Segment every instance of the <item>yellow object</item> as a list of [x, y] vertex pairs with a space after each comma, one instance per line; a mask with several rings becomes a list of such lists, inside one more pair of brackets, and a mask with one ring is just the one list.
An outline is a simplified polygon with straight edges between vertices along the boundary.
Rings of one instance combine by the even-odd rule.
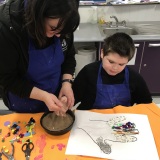
[[6, 154], [7, 153], [10, 151], [7, 149], [6, 150], [6, 146], [3, 146], [2, 148]]
[[104, 18], [102, 17], [101, 17], [98, 22], [100, 24], [105, 24], [106, 22]]
[[18, 136], [15, 138], [18, 140], [21, 138]]

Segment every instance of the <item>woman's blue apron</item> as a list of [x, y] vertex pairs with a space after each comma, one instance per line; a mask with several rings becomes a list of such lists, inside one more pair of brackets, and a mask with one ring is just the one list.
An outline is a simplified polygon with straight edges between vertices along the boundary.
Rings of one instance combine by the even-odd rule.
[[101, 76], [102, 63], [99, 68], [98, 74], [97, 87], [96, 97], [95, 101], [93, 105], [93, 109], [104, 109], [113, 108], [114, 106], [121, 105], [126, 106], [130, 106], [130, 98], [131, 100], [129, 85], [129, 74], [127, 66], [125, 69], [125, 78], [123, 83], [121, 84], [112, 84], [114, 85], [103, 84]]
[[[25, 77], [26, 78], [36, 87], [38, 88], [54, 94], [59, 86], [60, 85], [61, 71], [61, 66], [64, 60], [64, 56], [60, 40], [58, 37], [54, 37], [54, 43], [46, 48], [44, 49], [36, 49], [32, 41], [30, 39], [29, 44], [29, 64], [27, 73]], [[48, 111], [48, 109], [44, 102], [41, 101], [28, 98], [21, 98], [9, 92], [8, 94], [9, 104], [9, 108], [10, 110], [14, 110], [18, 112], [31, 112], [29, 113], [43, 112]]]

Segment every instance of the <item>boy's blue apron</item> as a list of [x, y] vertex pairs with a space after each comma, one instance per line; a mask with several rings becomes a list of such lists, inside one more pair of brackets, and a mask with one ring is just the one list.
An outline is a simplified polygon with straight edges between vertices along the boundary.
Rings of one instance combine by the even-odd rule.
[[[33, 44], [33, 43], [30, 39], [29, 44], [29, 64], [27, 74], [26, 73], [26, 78], [36, 87], [46, 91], [50, 93], [55, 93], [55, 92], [59, 86], [61, 75], [61, 66], [64, 60], [64, 56], [60, 40], [58, 37], [54, 37], [54, 43], [46, 48], [44, 49], [36, 49]], [[32, 113], [48, 111], [48, 109], [44, 102], [32, 99], [26, 98], [21, 98], [9, 92], [8, 94], [9, 104], [9, 108], [10, 110], [14, 110], [18, 112], [28, 112]]]
[[121, 105], [126, 106], [130, 106], [130, 101], [131, 97], [130, 97], [129, 80], [129, 74], [127, 66], [125, 69], [125, 79], [123, 83], [121, 84], [112, 84], [114, 85], [103, 84], [101, 76], [102, 63], [99, 68], [98, 74], [97, 87], [96, 99], [93, 105], [93, 109], [104, 109], [113, 108], [114, 106]]

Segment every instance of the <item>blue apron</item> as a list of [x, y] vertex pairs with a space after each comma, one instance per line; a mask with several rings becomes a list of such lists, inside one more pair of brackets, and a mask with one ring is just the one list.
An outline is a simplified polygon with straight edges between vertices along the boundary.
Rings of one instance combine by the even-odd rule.
[[[44, 49], [36, 49], [32, 41], [30, 39], [29, 42], [29, 63], [27, 73], [25, 77], [29, 80], [31, 84], [38, 88], [54, 94], [56, 91], [60, 84], [61, 72], [61, 66], [64, 60], [64, 56], [60, 40], [58, 37], [54, 37], [54, 43], [46, 48]], [[9, 92], [8, 94], [9, 104], [9, 109], [14, 110], [18, 112], [27, 112], [31, 113], [42, 112], [48, 111], [48, 109], [44, 102], [41, 101], [28, 98], [21, 98]]]
[[114, 85], [103, 84], [101, 76], [102, 63], [99, 68], [98, 75], [97, 86], [97, 90], [96, 97], [95, 101], [93, 105], [93, 109], [104, 109], [113, 108], [114, 106], [121, 105], [126, 106], [130, 106], [130, 101], [131, 97], [130, 97], [129, 80], [129, 74], [127, 66], [125, 69], [125, 79], [123, 83], [121, 84], [112, 84]]

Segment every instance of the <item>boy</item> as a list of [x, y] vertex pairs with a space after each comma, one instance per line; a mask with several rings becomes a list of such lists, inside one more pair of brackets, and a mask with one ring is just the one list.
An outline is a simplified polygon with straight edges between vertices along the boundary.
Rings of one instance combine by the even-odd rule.
[[134, 43], [131, 37], [124, 33], [117, 33], [112, 35], [104, 40], [103, 48], [101, 51], [101, 60], [87, 65], [81, 70], [75, 79], [73, 84], [73, 88], [75, 99], [75, 103], [82, 102], [77, 108], [82, 110], [95, 109], [105, 109], [112, 108], [118, 105], [131, 106], [135, 104], [146, 103], [151, 103], [152, 101], [151, 95], [147, 86], [144, 80], [141, 75], [137, 73], [130, 68], [125, 65], [131, 60], [134, 55], [135, 51]]

